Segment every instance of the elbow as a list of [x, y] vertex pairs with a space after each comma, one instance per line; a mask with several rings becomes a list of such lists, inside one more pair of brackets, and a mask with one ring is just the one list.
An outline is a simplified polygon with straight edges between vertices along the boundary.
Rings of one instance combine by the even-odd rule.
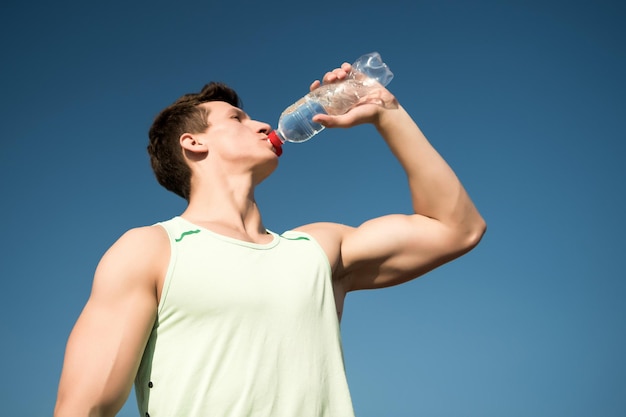
[[86, 411], [70, 403], [70, 401], [65, 401], [61, 399], [58, 399], [54, 409], [53, 417], [66, 417], [82, 415], [87, 416], [91, 416], [96, 414], [89, 412], [91, 411]]
[[481, 216], [477, 216], [476, 218], [469, 222], [464, 223], [462, 226], [457, 226], [453, 235], [451, 247], [454, 247], [453, 253], [457, 256], [463, 255], [476, 247], [480, 242], [486, 232], [487, 226], [485, 221]]
[[464, 248], [464, 252], [468, 252], [474, 248], [479, 244], [487, 230], [487, 225], [485, 220], [480, 216], [479, 216], [474, 220], [467, 227], [463, 234], [462, 244]]
[[[54, 409], [53, 417], [68, 417], [74, 415], [80, 415], [75, 408], [68, 404], [68, 401], [64, 401], [60, 399], [58, 399]], [[84, 415], [89, 415], [88, 413]]]
[[77, 414], [71, 405], [69, 399], [68, 401], [68, 396], [63, 394], [62, 390], [59, 390], [57, 400], [54, 408], [53, 417], [64, 417], [72, 415]]
[[74, 417], [78, 416], [101, 417], [114, 417], [121, 407], [90, 406], [85, 404], [78, 404], [75, 402], [69, 401], [65, 401], [62, 399], [58, 399], [54, 409], [53, 417]]

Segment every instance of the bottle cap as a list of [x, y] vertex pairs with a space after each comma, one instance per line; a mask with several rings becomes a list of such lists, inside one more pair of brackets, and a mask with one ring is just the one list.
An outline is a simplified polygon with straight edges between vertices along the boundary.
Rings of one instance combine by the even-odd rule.
[[282, 148], [283, 142], [279, 137], [275, 131], [272, 131], [268, 134], [268, 138], [270, 142], [273, 146], [275, 150], [277, 156], [281, 156], [282, 152]]

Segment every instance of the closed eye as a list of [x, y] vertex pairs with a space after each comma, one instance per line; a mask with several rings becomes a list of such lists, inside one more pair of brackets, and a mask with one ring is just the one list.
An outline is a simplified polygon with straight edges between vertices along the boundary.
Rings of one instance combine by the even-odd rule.
[[248, 119], [248, 117], [246, 113], [241, 110], [236, 108], [231, 112], [230, 117], [232, 119], [234, 119], [240, 122], [244, 120], [244, 119]]

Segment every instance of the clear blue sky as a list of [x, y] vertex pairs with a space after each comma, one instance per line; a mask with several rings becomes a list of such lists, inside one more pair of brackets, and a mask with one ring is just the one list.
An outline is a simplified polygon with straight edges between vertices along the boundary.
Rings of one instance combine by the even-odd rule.
[[[370, 51], [379, 51], [396, 75], [389, 87], [456, 171], [490, 226], [482, 244], [468, 255], [416, 281], [390, 289], [350, 294], [342, 325], [346, 365], [358, 417], [576, 417], [623, 417], [626, 413], [626, 274], [623, 267], [625, 245], [626, 65], [626, 7], [619, 1], [440, 1], [278, 2], [179, 1], [27, 2], [7, 0], [0, 7], [2, 139], [0, 143], [1, 233], [0, 372], [2, 415], [20, 417], [51, 415], [66, 339], [89, 293], [93, 271], [101, 255], [125, 230], [172, 217], [183, 211], [184, 201], [160, 188], [153, 178], [145, 150], [148, 128], [155, 113], [183, 93], [197, 90], [209, 80], [225, 81], [239, 91], [250, 116], [275, 124], [283, 109], [308, 91], [309, 84], [327, 70]], [[312, 221], [324, 220], [356, 225], [374, 216], [411, 210], [403, 173], [372, 127], [326, 131], [304, 144], [287, 144], [278, 171], [257, 191], [267, 227], [278, 232]], [[119, 415], [136, 416], [134, 396]]]

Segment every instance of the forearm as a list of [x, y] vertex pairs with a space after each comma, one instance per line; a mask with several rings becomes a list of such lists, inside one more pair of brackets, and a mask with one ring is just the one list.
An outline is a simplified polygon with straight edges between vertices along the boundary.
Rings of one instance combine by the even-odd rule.
[[469, 232], [482, 234], [484, 227], [484, 222], [456, 175], [447, 163], [431, 145], [412, 118], [402, 107], [398, 106], [394, 109], [386, 109], [381, 111], [375, 124], [377, 129], [388, 145], [404, 169], [407, 176], [415, 214], [422, 215], [439, 221], [465, 233]]

